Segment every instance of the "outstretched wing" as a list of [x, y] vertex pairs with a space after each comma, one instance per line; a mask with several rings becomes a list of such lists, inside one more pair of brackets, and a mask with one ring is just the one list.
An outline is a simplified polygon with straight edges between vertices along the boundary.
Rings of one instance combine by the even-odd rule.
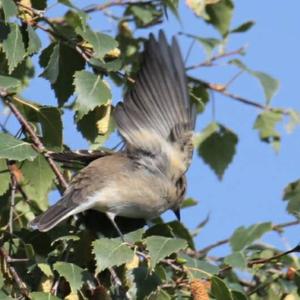
[[191, 103], [188, 95], [187, 84], [184, 65], [176, 39], [174, 37], [171, 45], [168, 45], [164, 34], [161, 30], [158, 40], [151, 34], [145, 46], [143, 65], [137, 76], [134, 87], [125, 95], [124, 102], [118, 104], [114, 112], [117, 125], [120, 133], [124, 139], [129, 153], [136, 156], [151, 157], [157, 162], [157, 165], [165, 174], [173, 179], [178, 179], [187, 169], [190, 163], [193, 149], [192, 144], [192, 132], [195, 126], [196, 112], [195, 107]]

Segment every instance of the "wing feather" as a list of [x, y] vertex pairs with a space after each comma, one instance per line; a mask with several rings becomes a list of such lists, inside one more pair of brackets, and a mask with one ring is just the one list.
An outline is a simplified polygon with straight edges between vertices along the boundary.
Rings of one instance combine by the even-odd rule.
[[174, 37], [170, 46], [162, 30], [157, 41], [151, 33], [145, 45], [144, 60], [141, 69], [138, 73], [134, 88], [125, 95], [123, 103], [119, 103], [114, 112], [115, 117], [118, 128], [127, 145], [127, 149], [132, 152], [142, 149], [156, 157], [167, 158], [169, 165], [170, 174], [174, 177], [174, 168], [175, 170], [175, 177], [181, 176], [189, 166], [192, 154], [192, 132], [195, 126], [196, 112], [195, 108], [190, 101], [187, 88], [187, 83], [184, 65], [178, 44]]

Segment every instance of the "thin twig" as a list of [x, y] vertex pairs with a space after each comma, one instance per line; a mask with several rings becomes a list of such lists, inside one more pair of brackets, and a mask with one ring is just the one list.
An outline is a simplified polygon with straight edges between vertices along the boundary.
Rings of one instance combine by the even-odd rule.
[[99, 4], [87, 7], [88, 8], [82, 9], [85, 13], [92, 13], [98, 11], [102, 11], [108, 8], [115, 6], [125, 6], [134, 4], [136, 5], [141, 4], [143, 5], [152, 3], [154, 1], [135, 1], [131, 0], [131, 1], [118, 0], [114, 0], [103, 4]]
[[244, 72], [242, 69], [241, 71], [237, 72], [226, 84], [225, 86], [226, 90], [228, 89], [230, 85], [232, 85], [234, 81], [236, 81], [237, 78], [241, 76]]
[[0, 249], [0, 256], [2, 257], [6, 264], [10, 273], [18, 287], [20, 291], [20, 292], [25, 299], [29, 299], [29, 291], [25, 283], [21, 278], [14, 267], [11, 264], [12, 259], [10, 257], [1, 247]]
[[117, 294], [116, 296], [120, 298], [118, 299], [122, 299], [126, 300], [130, 298], [128, 296], [126, 292], [126, 291], [123, 286], [121, 281], [114, 269], [115, 268], [109, 267], [108, 269], [111, 274], [111, 277], [114, 285], [116, 286]]
[[[195, 255], [196, 253], [196, 257], [200, 257], [207, 254], [207, 253], [213, 249], [226, 244], [229, 243], [230, 239], [231, 238], [227, 238], [216, 242], [203, 248], [204, 249], [199, 250], [192, 255]], [[275, 231], [279, 232], [283, 229], [289, 227], [297, 225], [300, 225], [300, 221], [299, 220], [295, 220], [293, 221], [282, 223], [276, 224], [272, 226], [272, 230]], [[291, 249], [290, 252], [292, 252]]]
[[213, 249], [226, 244], [229, 242], [229, 239], [224, 239], [219, 241], [218, 241], [210, 245], [209, 245], [198, 251], [200, 257], [201, 256], [206, 254]]
[[10, 203], [9, 220], [8, 226], [9, 230], [9, 232], [12, 236], [13, 232], [13, 217], [15, 206], [15, 195], [17, 183], [17, 181], [14, 175], [11, 175], [11, 192]]
[[184, 272], [183, 268], [178, 266], [174, 263], [176, 263], [176, 261], [172, 259], [164, 259], [162, 260], [161, 261], [161, 262], [169, 266], [173, 269], [178, 272]]
[[287, 110], [279, 108], [273, 108], [271, 107], [243, 97], [227, 91], [226, 89], [226, 85], [222, 84], [219, 84], [211, 83], [207, 81], [201, 79], [197, 79], [192, 77], [189, 77], [191, 81], [198, 82], [202, 83], [205, 87], [211, 90], [221, 94], [227, 97], [242, 103], [248, 105], [258, 108], [262, 110], [272, 111], [276, 112], [280, 111], [283, 115], [290, 115], [289, 110]]
[[241, 54], [245, 51], [245, 47], [242, 47], [238, 49], [233, 51], [223, 53], [213, 56], [209, 59], [203, 62], [186, 67], [186, 69], [187, 71], [195, 69], [202, 67], [208, 67], [212, 66], [214, 61], [218, 60], [232, 56]]
[[185, 64], [187, 62], [191, 53], [193, 47], [196, 41], [197, 40], [193, 39], [189, 47], [185, 57], [184, 62]]

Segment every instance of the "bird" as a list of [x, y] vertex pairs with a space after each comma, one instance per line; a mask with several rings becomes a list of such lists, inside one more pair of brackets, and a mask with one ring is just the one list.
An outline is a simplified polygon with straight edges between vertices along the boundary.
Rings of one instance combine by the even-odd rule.
[[190, 165], [193, 153], [193, 135], [197, 113], [195, 105], [190, 101], [184, 64], [177, 41], [174, 36], [169, 44], [162, 29], [157, 38], [151, 33], [145, 42], [141, 67], [137, 74], [133, 87], [125, 93], [124, 99], [116, 105], [113, 114], [119, 133], [124, 143], [122, 150], [109, 153], [93, 160], [76, 174], [60, 199], [30, 223], [31, 228], [44, 232], [48, 231], [69, 217], [90, 209], [97, 210], [106, 214], [121, 237], [123, 236], [115, 221], [116, 216], [149, 220], [157, 217], [169, 209], [174, 211], [175, 215], [180, 219], [180, 207], [186, 191], [186, 173]]

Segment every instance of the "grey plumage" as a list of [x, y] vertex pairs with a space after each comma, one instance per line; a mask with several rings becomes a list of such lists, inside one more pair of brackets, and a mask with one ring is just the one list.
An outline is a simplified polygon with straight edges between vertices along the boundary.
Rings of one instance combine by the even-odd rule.
[[117, 104], [114, 114], [118, 129], [126, 145], [125, 150], [116, 154], [109, 153], [93, 161], [76, 175], [71, 182], [63, 197], [43, 214], [35, 219], [31, 225], [41, 231], [47, 231], [63, 220], [70, 216], [88, 209], [95, 209], [106, 213], [116, 226], [113, 220], [116, 215], [135, 218], [143, 218], [150, 219], [159, 215], [168, 209], [178, 210], [184, 194], [186, 182], [185, 173], [189, 166], [193, 152], [192, 141], [192, 132], [195, 126], [196, 114], [195, 108], [190, 102], [188, 94], [184, 66], [176, 39], [174, 37], [169, 47], [164, 34], [160, 32], [158, 42], [151, 33], [145, 46], [144, 59], [141, 69], [138, 74], [134, 87], [126, 94], [123, 103]]

